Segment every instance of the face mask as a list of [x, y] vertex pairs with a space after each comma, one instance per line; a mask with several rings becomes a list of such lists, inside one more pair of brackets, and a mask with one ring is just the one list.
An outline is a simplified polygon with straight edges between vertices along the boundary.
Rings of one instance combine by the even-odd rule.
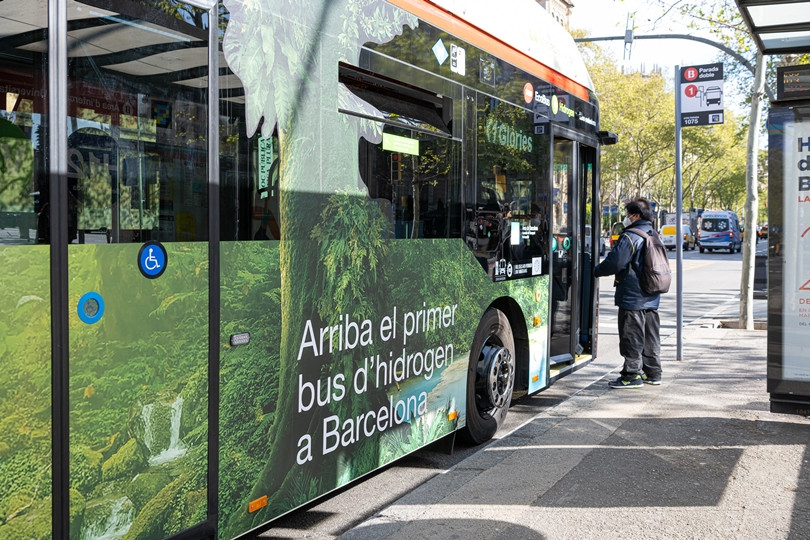
[[632, 222], [631, 221], [628, 215], [623, 220], [623, 226], [626, 228], [630, 226]]

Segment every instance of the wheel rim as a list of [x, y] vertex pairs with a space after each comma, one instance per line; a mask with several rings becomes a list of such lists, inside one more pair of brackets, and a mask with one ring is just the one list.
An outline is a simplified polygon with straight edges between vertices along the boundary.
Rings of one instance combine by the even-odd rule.
[[510, 398], [514, 380], [514, 364], [511, 351], [496, 341], [495, 337], [491, 336], [483, 346], [478, 361], [476, 383], [476, 397], [478, 409], [485, 412], [504, 407]]

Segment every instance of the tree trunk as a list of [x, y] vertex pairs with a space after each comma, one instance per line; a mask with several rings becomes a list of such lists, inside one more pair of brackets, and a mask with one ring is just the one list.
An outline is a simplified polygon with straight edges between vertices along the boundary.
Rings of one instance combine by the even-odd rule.
[[754, 84], [749, 122], [749, 130], [747, 147], [746, 172], [746, 200], [744, 214], [746, 232], [744, 244], [740, 293], [740, 306], [739, 327], [748, 330], [754, 330], [753, 305], [753, 295], [754, 269], [756, 245], [756, 222], [758, 210], [757, 174], [759, 143], [759, 135], [764, 85], [764, 56], [757, 51]]

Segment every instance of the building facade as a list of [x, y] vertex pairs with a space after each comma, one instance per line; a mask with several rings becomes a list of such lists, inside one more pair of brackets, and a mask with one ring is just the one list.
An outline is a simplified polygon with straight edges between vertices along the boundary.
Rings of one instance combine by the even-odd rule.
[[572, 0], [537, 0], [540, 5], [545, 9], [561, 24], [568, 30], [571, 14], [574, 4]]

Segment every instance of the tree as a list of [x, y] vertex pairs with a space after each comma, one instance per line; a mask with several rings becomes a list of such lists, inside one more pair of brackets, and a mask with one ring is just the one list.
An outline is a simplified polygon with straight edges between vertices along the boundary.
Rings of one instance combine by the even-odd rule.
[[[790, 63], [807, 62], [809, 54], [802, 58], [771, 56], [767, 65], [761, 54], [757, 52], [753, 84], [748, 73], [739, 63], [732, 62], [727, 72], [738, 84], [745, 101], [750, 107], [746, 167], [746, 200], [744, 218], [746, 227], [749, 232], [745, 240], [741, 281], [740, 328], [754, 329], [753, 312], [753, 273], [757, 220], [762, 211], [758, 204], [759, 136], [762, 129], [762, 111], [765, 80], [775, 81], [775, 66], [786, 61]], [[734, 0], [716, 0], [698, 3], [685, 0], [658, 0], [665, 14], [675, 9], [693, 20], [692, 26], [709, 31], [721, 42], [742, 54], [749, 54], [757, 49]]]
[[749, 233], [745, 239], [745, 244], [743, 256], [743, 269], [741, 281], [740, 327], [750, 330], [754, 328], [753, 306], [752, 304], [754, 275], [753, 271], [755, 258], [756, 228], [754, 224], [757, 215], [758, 197], [757, 180], [758, 164], [757, 159], [759, 130], [764, 83], [764, 59], [761, 53], [756, 54], [756, 70], [752, 97], [751, 112], [749, 122], [749, 135], [747, 149], [746, 176], [746, 202], [745, 213], [746, 223], [753, 225], [748, 227]]
[[[674, 95], [660, 74], [623, 73], [598, 45], [583, 43], [582, 48], [600, 100], [601, 128], [619, 133], [619, 142], [606, 150], [602, 157], [602, 191], [607, 198], [603, 203], [621, 204], [621, 198], [636, 195], [646, 196], [658, 203], [659, 208], [672, 212], [676, 207], [674, 177]], [[683, 131], [683, 153], [684, 207], [728, 208], [742, 209], [744, 178], [744, 155], [741, 150], [741, 140], [744, 130], [739, 119], [731, 113], [726, 115], [725, 124]]]
[[665, 81], [660, 75], [624, 74], [597, 44], [585, 43], [580, 45], [599, 97], [601, 114], [600, 123], [602, 128], [619, 134], [619, 142], [607, 150], [602, 157], [602, 192], [609, 196], [613, 204], [620, 204], [622, 196], [637, 194], [659, 199], [667, 191], [664, 187], [672, 176], [674, 135], [672, 113], [673, 95], [667, 92]]
[[741, 210], [743, 204], [745, 161], [743, 142], [745, 131], [739, 118], [730, 111], [726, 115], [724, 124], [683, 130], [682, 177], [684, 199], [682, 204], [686, 208], [727, 209]]

